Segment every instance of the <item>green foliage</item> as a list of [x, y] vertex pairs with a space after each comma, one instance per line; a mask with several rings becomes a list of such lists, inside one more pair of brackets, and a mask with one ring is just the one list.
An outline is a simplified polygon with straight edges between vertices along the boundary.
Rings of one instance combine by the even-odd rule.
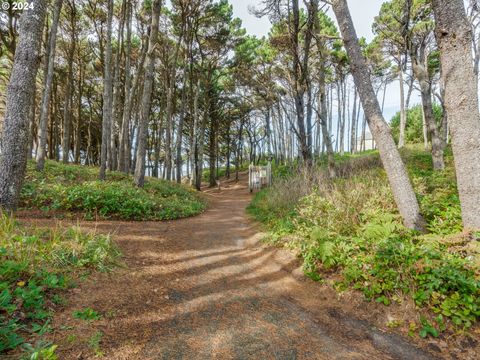
[[73, 317], [77, 319], [80, 319], [86, 321], [94, 321], [99, 320], [101, 319], [101, 315], [96, 311], [90, 308], [86, 308], [82, 310], [73, 311]]
[[51, 210], [66, 213], [71, 215], [77, 213], [84, 214], [87, 219], [92, 219], [96, 217], [130, 220], [168, 220], [196, 215], [205, 209], [206, 205], [193, 189], [171, 182], [150, 178], [143, 189], [135, 187], [130, 177], [122, 173], [109, 173], [109, 181], [97, 181], [97, 169], [83, 166], [66, 165], [55, 162], [46, 162], [45, 172], [40, 173], [34, 170], [33, 163], [29, 163], [27, 177], [21, 193], [22, 207], [27, 208], [37, 208], [47, 211]]
[[[205, 169], [202, 173], [202, 181], [207, 182], [209, 181], [210, 175], [210, 171], [209, 169]], [[221, 178], [219, 179], [225, 178], [226, 174], [226, 167], [222, 167], [218, 169], [218, 178]], [[235, 166], [233, 163], [230, 168], [230, 179], [235, 178]], [[248, 170], [248, 164], [244, 164], [240, 165], [239, 170], [241, 172]]]
[[55, 359], [55, 347], [51, 345], [36, 345], [24, 344], [26, 338], [33, 335], [40, 336], [51, 331], [50, 320], [53, 305], [61, 302], [60, 292], [72, 285], [71, 280], [77, 270], [88, 268], [93, 270], [108, 271], [116, 264], [120, 253], [108, 236], [82, 232], [78, 227], [49, 229], [22, 228], [9, 216], [1, 213], [0, 220], [0, 354], [17, 347], [22, 344], [30, 359]]
[[28, 360], [58, 360], [56, 353], [57, 346], [45, 341], [40, 341], [34, 346], [27, 343], [22, 345], [22, 350], [27, 354], [21, 359]]
[[102, 351], [101, 350], [100, 345], [103, 337], [103, 333], [99, 331], [97, 331], [89, 338], [88, 343], [90, 347], [94, 352], [97, 357], [100, 357], [104, 355]]
[[[423, 120], [422, 109], [421, 105], [416, 105], [407, 110], [407, 120], [405, 132], [405, 144], [412, 144], [421, 143], [424, 141], [423, 132]], [[392, 133], [396, 142], [398, 143], [400, 132], [400, 112], [397, 112], [391, 120], [390, 125], [392, 129]], [[440, 124], [442, 120], [442, 110], [441, 106], [437, 104], [433, 104], [433, 110], [436, 121]]]
[[[480, 249], [476, 245], [477, 233], [458, 234], [462, 229], [459, 203], [455, 180], [453, 161], [450, 151], [446, 152], [446, 170], [438, 173], [432, 170], [431, 155], [414, 147], [402, 150], [402, 155], [407, 164], [430, 234], [422, 235], [404, 228], [396, 209], [384, 172], [371, 154], [339, 159], [341, 177], [332, 182], [319, 175], [324, 170], [314, 169], [312, 173], [294, 172], [278, 181], [270, 188], [257, 193], [248, 210], [257, 219], [265, 223], [276, 242], [298, 249], [303, 259], [305, 274], [316, 280], [321, 280], [333, 271], [341, 275], [341, 280], [337, 281], [337, 289], [354, 288], [362, 292], [367, 299], [386, 305], [399, 301], [404, 297], [410, 297], [418, 307], [428, 310], [418, 326], [410, 323], [410, 331], [417, 331], [421, 337], [436, 336], [450, 326], [466, 330], [475, 323], [480, 315], [480, 283], [478, 275], [480, 271]], [[404, 319], [403, 325], [412, 319]], [[290, 224], [286, 228], [280, 224]]]

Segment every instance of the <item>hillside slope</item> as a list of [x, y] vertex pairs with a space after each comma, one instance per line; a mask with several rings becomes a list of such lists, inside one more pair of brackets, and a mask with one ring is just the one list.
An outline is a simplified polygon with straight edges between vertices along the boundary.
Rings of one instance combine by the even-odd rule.
[[41, 216], [83, 217], [87, 219], [102, 218], [129, 220], [169, 220], [187, 217], [199, 214], [206, 208], [206, 203], [197, 192], [186, 186], [154, 178], [148, 178], [144, 188], [134, 187], [132, 176], [118, 172], [112, 172], [108, 174], [107, 181], [98, 181], [98, 168], [84, 166], [66, 165], [56, 162], [50, 161], [46, 163], [44, 172], [37, 172], [33, 163], [29, 163], [26, 179], [21, 194], [21, 209], [28, 210], [41, 210]]
[[273, 187], [259, 192], [249, 207], [249, 212], [265, 225], [270, 242], [296, 250], [303, 260], [305, 273], [313, 279], [330, 284], [341, 292], [348, 290], [362, 291], [365, 298], [398, 309], [398, 316], [388, 319], [388, 327], [397, 327], [406, 334], [437, 337], [443, 332], [447, 335], [472, 330], [480, 315], [480, 232], [462, 232], [460, 206], [456, 188], [452, 156], [447, 154], [447, 168], [440, 172], [433, 172], [430, 154], [414, 146], [403, 151], [403, 158], [407, 165], [421, 208], [427, 222], [428, 234], [420, 234], [405, 228], [396, 209], [386, 176], [376, 153], [338, 158], [338, 172], [341, 176], [333, 181], [328, 180], [321, 165], [312, 171], [303, 170], [283, 173], [283, 178], [278, 178]]

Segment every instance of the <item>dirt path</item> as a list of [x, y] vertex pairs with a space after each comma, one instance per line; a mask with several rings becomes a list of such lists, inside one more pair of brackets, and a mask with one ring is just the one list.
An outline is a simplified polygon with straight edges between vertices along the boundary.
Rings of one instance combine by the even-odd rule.
[[[266, 248], [259, 244], [257, 230], [244, 213], [250, 198], [247, 187], [233, 183], [220, 191], [214, 189], [208, 193], [211, 203], [210, 209], [198, 217], [170, 222], [118, 222], [84, 223], [86, 227], [95, 227], [102, 232], [114, 232], [116, 240], [124, 253], [126, 267], [109, 274], [95, 274], [69, 294], [66, 308], [55, 315], [53, 341], [59, 345], [60, 359], [94, 359], [92, 335], [100, 331], [103, 335], [99, 346], [106, 359], [391, 359], [420, 359], [431, 357], [396, 336], [383, 334], [366, 323], [340, 311], [335, 305], [336, 293], [318, 290], [318, 284], [294, 275], [299, 262], [285, 251]], [[90, 307], [102, 313], [103, 319], [89, 323], [72, 318], [72, 311]]]

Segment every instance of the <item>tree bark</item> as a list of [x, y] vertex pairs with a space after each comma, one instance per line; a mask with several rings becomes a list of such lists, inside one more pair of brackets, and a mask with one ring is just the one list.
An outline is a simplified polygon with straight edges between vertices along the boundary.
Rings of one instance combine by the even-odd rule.
[[69, 159], [70, 145], [72, 122], [72, 116], [71, 116], [73, 101], [74, 75], [73, 65], [77, 40], [76, 42], [75, 25], [76, 9], [75, 2], [72, 0], [71, 7], [71, 31], [72, 29], [70, 48], [68, 54], [68, 76], [65, 94], [64, 110], [63, 119], [64, 120], [63, 125], [62, 152], [62, 163], [68, 163]]
[[102, 129], [102, 134], [101, 153], [99, 179], [104, 181], [106, 177], [107, 162], [109, 150], [112, 115], [113, 90], [112, 85], [112, 32], [113, 10], [113, 0], [108, 0], [107, 28], [104, 65], [104, 77], [103, 100]]
[[[30, 160], [32, 159], [32, 155], [34, 144], [34, 131], [36, 123], [36, 104], [37, 106], [36, 97], [36, 82], [34, 85], [33, 93], [32, 104], [30, 108], [30, 112], [29, 117], [30, 121], [29, 126], [29, 133], [28, 146], [27, 159]], [[0, 127], [0, 133], [1, 131], [1, 125]]]
[[75, 164], [80, 164], [81, 160], [80, 156], [80, 152], [82, 141], [82, 134], [81, 127], [83, 118], [82, 115], [82, 111], [83, 103], [82, 105], [83, 89], [83, 78], [84, 66], [81, 62], [80, 53], [79, 56], [79, 62], [78, 87], [77, 110], [77, 117], [75, 129], [75, 133], [74, 156], [74, 160]]
[[126, 39], [125, 62], [125, 99], [122, 120], [119, 137], [118, 164], [119, 171], [128, 172], [126, 157], [131, 155], [127, 153], [127, 142], [129, 142], [129, 131], [131, 112], [131, 69], [131, 51], [132, 29], [132, 6], [130, 0], [127, 0], [126, 9]]
[[328, 162], [328, 170], [330, 178], [334, 178], [336, 175], [335, 162], [334, 151], [330, 132], [328, 128], [328, 115], [327, 100], [326, 87], [325, 68], [325, 64], [323, 59], [320, 64], [319, 87], [319, 100], [320, 114], [319, 114], [321, 125], [323, 137], [323, 141], [326, 147], [327, 156]]
[[48, 126], [48, 119], [50, 100], [52, 89], [54, 67], [54, 63], [56, 48], [56, 37], [61, 9], [64, 0], [56, 0], [50, 33], [47, 51], [48, 55], [48, 59], [46, 63], [44, 78], [44, 86], [38, 130], [38, 144], [36, 158], [36, 169], [43, 172], [46, 155], [46, 150]]
[[350, 144], [350, 149], [352, 154], [356, 153], [357, 149], [356, 148], [356, 139], [357, 135], [356, 131], [357, 125], [357, 111], [360, 111], [359, 107], [357, 110], [357, 91], [354, 87], [354, 97], [352, 114], [351, 119], [351, 123]]
[[155, 50], [159, 26], [159, 21], [161, 6], [161, 0], [154, 0], [152, 7], [152, 11], [150, 32], [147, 55], [145, 66], [145, 74], [143, 91], [138, 129], [138, 142], [136, 152], [136, 159], [134, 179], [135, 185], [139, 187], [144, 187], [145, 169], [145, 164], [146, 148], [148, 124], [150, 111], [152, 90], [155, 76], [154, 70], [155, 60]]
[[173, 117], [175, 104], [176, 86], [176, 66], [178, 59], [180, 48], [183, 38], [183, 32], [182, 32], [176, 44], [171, 66], [171, 70], [169, 72], [169, 80], [167, 92], [167, 109], [166, 128], [165, 151], [166, 180], [171, 180], [172, 176], [172, 137]]
[[400, 95], [400, 131], [398, 147], [402, 149], [405, 145], [405, 134], [407, 119], [407, 114], [405, 106], [405, 97], [404, 82], [403, 65], [401, 56], [399, 56], [399, 73]]
[[[182, 153], [181, 155], [183, 136], [183, 132], [185, 116], [186, 108], [186, 98], [187, 92], [186, 88], [187, 84], [187, 68], [185, 65], [184, 74], [184, 78], [182, 90], [181, 103], [181, 108], [178, 127], [177, 131], [176, 148], [176, 179], [177, 183], [181, 183], [182, 163]], [[189, 85], [192, 86], [192, 84]]]
[[382, 114], [379, 103], [372, 85], [367, 65], [362, 53], [346, 0], [333, 0], [332, 4], [334, 12], [338, 21], [346, 49], [350, 59], [351, 71], [353, 75], [355, 84], [358, 90], [365, 114], [367, 115], [368, 123], [373, 135], [377, 142], [382, 162], [386, 172], [398, 208], [407, 228], [425, 231], [425, 223], [420, 211], [418, 203], [407, 173], [405, 166], [401, 158], [388, 125], [385, 121]]
[[33, 96], [34, 86], [40, 60], [40, 47], [47, 6], [47, 0], [28, 0], [27, 5], [33, 4], [33, 8], [24, 11], [20, 18], [19, 31], [19, 40], [17, 45], [11, 74], [7, 90], [6, 108], [0, 146], [0, 205], [3, 209], [12, 210], [16, 208], [24, 178], [26, 168], [28, 144], [29, 118], [30, 108]]
[[[134, 101], [138, 91], [139, 83], [146, 57], [148, 48], [148, 43], [144, 46], [141, 54], [137, 72], [136, 73], [133, 80], [133, 86], [132, 83], [131, 72], [130, 68], [131, 62], [130, 58], [131, 52], [131, 6], [130, 8], [130, 20], [127, 26], [127, 54], [125, 76], [125, 96], [126, 98], [124, 106], [122, 123], [122, 127], [120, 139], [119, 159], [120, 170], [127, 173], [130, 171], [131, 153], [130, 125], [131, 121], [131, 117]], [[130, 36], [128, 35], [129, 31], [128, 30], [130, 27]]]
[[199, 100], [199, 95], [201, 82], [197, 79], [197, 84], [194, 89], [192, 116], [193, 116], [192, 136], [190, 153], [191, 159], [191, 175], [192, 173], [191, 181], [191, 185], [197, 189], [199, 189], [201, 185], [197, 185], [197, 176], [198, 168], [197, 170], [198, 148], [198, 138], [199, 116], [199, 108], [198, 104]]
[[117, 48], [115, 56], [115, 63], [114, 70], [112, 110], [113, 114], [111, 123], [110, 138], [110, 151], [108, 154], [108, 162], [109, 170], [117, 170], [118, 168], [117, 146], [118, 128], [122, 125], [120, 124], [122, 116], [121, 112], [122, 110], [121, 104], [122, 86], [120, 73], [121, 67], [121, 56], [123, 48], [123, 37], [126, 12], [127, 0], [123, 0], [122, 5], [122, 10], [120, 16], [120, 23], [117, 32]]
[[445, 145], [441, 138], [439, 129], [434, 116], [432, 101], [432, 86], [429, 77], [427, 65], [427, 56], [424, 54], [426, 50], [419, 49], [420, 56], [414, 53], [417, 50], [411, 50], [412, 65], [413, 73], [419, 84], [426, 127], [431, 140], [432, 145], [431, 149], [433, 165], [434, 170], [441, 170], [445, 168], [444, 159], [444, 151]]
[[463, 0], [451, 0], [447, 1], [433, 0], [433, 6], [436, 22], [436, 35], [440, 50], [443, 83], [445, 84], [445, 105], [448, 115], [455, 166], [464, 227], [468, 229], [480, 229], [480, 117], [478, 109], [478, 87], [472, 60], [472, 34], [466, 15]]

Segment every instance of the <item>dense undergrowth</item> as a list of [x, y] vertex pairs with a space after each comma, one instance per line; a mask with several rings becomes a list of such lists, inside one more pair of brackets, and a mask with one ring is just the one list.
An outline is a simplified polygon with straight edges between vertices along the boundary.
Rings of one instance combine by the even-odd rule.
[[429, 335], [436, 336], [446, 329], [460, 331], [470, 328], [480, 317], [480, 233], [462, 233], [460, 206], [456, 188], [452, 155], [447, 153], [447, 168], [440, 172], [433, 172], [430, 154], [413, 147], [402, 152], [403, 157], [407, 164], [422, 210], [427, 222], [428, 234], [420, 234], [406, 229], [402, 224], [378, 156], [375, 152], [353, 157], [338, 157], [338, 178], [332, 182], [327, 179], [321, 166], [312, 171], [289, 172], [284, 169], [276, 169], [281, 176], [277, 176], [274, 186], [257, 194], [248, 209], [253, 216], [264, 223], [269, 231], [269, 240], [298, 250], [304, 262], [305, 273], [314, 279], [321, 281], [329, 279], [339, 291], [353, 288], [362, 292], [366, 298], [387, 305], [393, 302], [402, 303], [406, 298], [414, 302], [419, 310], [417, 319], [397, 319], [388, 326], [407, 326], [410, 333], [418, 332], [423, 337]]
[[0, 219], [0, 357], [7, 351], [21, 346], [27, 359], [56, 359], [54, 345], [44, 342], [42, 336], [51, 331], [50, 320], [54, 309], [63, 304], [62, 291], [75, 286], [75, 280], [91, 271], [110, 271], [117, 263], [120, 253], [108, 236], [82, 232], [79, 227], [46, 229], [20, 226], [16, 221], [7, 215], [1, 214]]
[[101, 218], [108, 218], [128, 220], [168, 220], [196, 215], [204, 210], [206, 205], [196, 192], [185, 186], [163, 180], [148, 178], [144, 188], [140, 189], [134, 186], [131, 176], [118, 172], [109, 173], [107, 181], [98, 181], [98, 168], [82, 166], [66, 165], [57, 162], [49, 161], [45, 165], [45, 172], [39, 172], [35, 171], [33, 162], [29, 163], [26, 179], [21, 194], [21, 206], [25, 209], [39, 209], [47, 213], [52, 210], [69, 214], [80, 213], [88, 219]]

